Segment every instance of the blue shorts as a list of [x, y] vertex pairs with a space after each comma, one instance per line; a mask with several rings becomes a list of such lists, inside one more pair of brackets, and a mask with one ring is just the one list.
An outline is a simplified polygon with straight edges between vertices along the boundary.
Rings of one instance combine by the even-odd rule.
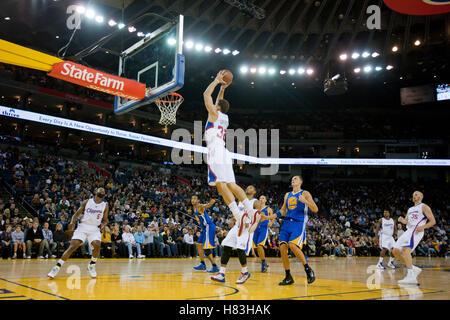
[[264, 246], [268, 236], [268, 228], [267, 226], [263, 226], [263, 227], [258, 226], [254, 232], [253, 237], [253, 248], [255, 248], [258, 246]]
[[307, 219], [304, 219], [297, 221], [290, 220], [286, 217], [280, 230], [279, 241], [280, 244], [284, 243], [289, 244], [287, 243], [292, 243], [296, 245], [301, 249], [306, 242], [306, 225]]
[[208, 224], [202, 231], [197, 242], [198, 244], [202, 244], [202, 248], [205, 249], [212, 249], [216, 247], [215, 244], [215, 240], [216, 226], [213, 224]]

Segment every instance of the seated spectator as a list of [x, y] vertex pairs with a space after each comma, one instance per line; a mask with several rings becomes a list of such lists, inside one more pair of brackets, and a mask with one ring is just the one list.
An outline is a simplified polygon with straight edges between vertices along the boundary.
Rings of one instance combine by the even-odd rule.
[[184, 230], [186, 231], [183, 238], [183, 242], [184, 246], [183, 255], [187, 257], [194, 257], [195, 255], [195, 246], [193, 238], [193, 233], [192, 229], [189, 229], [189, 231], [185, 229]]
[[32, 225], [32, 228], [27, 230], [25, 237], [27, 252], [27, 258], [30, 259], [31, 257], [32, 248], [38, 248], [38, 257], [39, 259], [43, 259], [43, 253], [45, 246], [47, 242], [44, 238], [43, 232], [42, 231], [39, 227], [39, 223], [35, 220]]
[[15, 259], [17, 258], [17, 252], [19, 248], [21, 250], [23, 254], [23, 258], [26, 258], [26, 245], [24, 241], [24, 233], [22, 230], [20, 225], [16, 225], [15, 229], [16, 230], [11, 233], [11, 238], [12, 240], [14, 253], [12, 258]]
[[101, 249], [102, 255], [101, 253], [101, 258], [104, 258], [106, 254], [104, 253], [108, 253], [109, 254], [107, 255], [112, 257], [112, 245], [111, 234], [109, 226], [105, 225], [101, 233]]
[[2, 252], [2, 258], [9, 258], [11, 255], [13, 247], [11, 232], [12, 227], [8, 224], [5, 229], [0, 235], [0, 248]]
[[157, 252], [159, 248], [157, 248], [154, 238], [156, 236], [156, 232], [154, 227], [150, 224], [149, 224], [145, 232], [144, 233], [145, 238], [145, 242], [147, 246], [147, 253], [148, 257], [156, 257], [156, 252]]
[[[126, 255], [122, 254], [124, 250], [123, 251], [122, 235], [119, 229], [119, 225], [116, 224], [111, 235], [111, 245], [112, 257], [114, 258], [120, 256], [124, 256]], [[118, 252], [119, 254], [115, 253]]]
[[64, 231], [61, 223], [57, 223], [56, 228], [56, 229], [53, 235], [53, 239], [56, 245], [55, 255], [58, 257], [68, 248], [69, 244], [67, 240], [66, 235]]
[[145, 236], [143, 232], [142, 231], [142, 227], [138, 225], [136, 233], [134, 233], [134, 236], [136, 244], [137, 251], [138, 255], [137, 258], [145, 258], [145, 255], [142, 255], [142, 250], [144, 250], [146, 242], [145, 241]]
[[45, 258], [49, 258], [47, 257], [51, 256], [51, 258], [56, 258], [56, 255], [53, 253], [56, 247], [56, 244], [53, 239], [53, 234], [51, 230], [49, 228], [49, 223], [47, 222], [46, 221], [43, 225], [43, 227], [42, 232], [44, 236], [44, 240], [46, 240], [46, 243], [44, 243], [44, 249], [48, 252], [45, 256]]
[[[133, 259], [134, 257], [133, 252], [133, 248], [137, 247], [136, 246], [136, 242], [134, 237], [132, 233], [130, 233], [130, 228], [129, 226], [125, 226], [123, 230], [122, 236], [122, 240], [124, 244], [128, 249], [128, 254], [130, 259]], [[138, 255], [140, 255], [140, 252], [138, 252]], [[136, 249], [139, 250], [141, 249]]]

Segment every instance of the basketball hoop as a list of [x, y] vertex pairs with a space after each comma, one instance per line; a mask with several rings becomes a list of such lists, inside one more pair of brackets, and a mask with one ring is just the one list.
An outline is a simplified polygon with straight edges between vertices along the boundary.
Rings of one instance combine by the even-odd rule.
[[172, 92], [166, 96], [161, 99], [155, 101], [161, 113], [161, 117], [159, 123], [163, 125], [172, 125], [176, 123], [176, 113], [179, 107], [184, 99], [180, 94]]

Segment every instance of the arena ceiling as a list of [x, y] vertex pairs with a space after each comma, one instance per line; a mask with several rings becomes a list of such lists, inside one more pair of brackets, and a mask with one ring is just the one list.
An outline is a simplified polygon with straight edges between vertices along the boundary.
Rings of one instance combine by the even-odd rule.
[[[226, 46], [238, 49], [241, 53], [228, 63], [267, 61], [284, 65], [296, 62], [314, 66], [323, 75], [335, 64], [339, 63], [339, 54], [344, 51], [363, 50], [377, 51], [386, 62], [395, 65], [398, 73], [404, 76], [421, 74], [427, 78], [437, 73], [448, 74], [448, 65], [450, 30], [450, 13], [428, 16], [409, 16], [392, 11], [380, 0], [259, 0], [249, 1], [265, 10], [265, 18], [258, 19], [243, 13], [237, 8], [229, 4], [230, 0], [109, 0], [32, 0], [28, 1], [2, 0], [0, 4], [0, 38], [55, 54], [69, 41], [74, 32], [66, 27], [68, 5], [74, 4], [93, 5], [106, 19], [110, 17], [127, 23], [150, 11], [168, 17], [180, 14], [185, 15], [185, 38], [201, 39], [216, 46]], [[101, 51], [83, 61], [88, 65], [97, 66], [110, 71], [117, 70], [116, 59], [107, 58], [106, 53], [118, 52], [139, 40], [136, 35], [124, 30], [120, 38], [105, 45]], [[112, 31], [106, 26], [84, 24], [74, 35], [67, 51], [66, 59]], [[366, 25], [367, 16], [366, 10], [369, 5], [381, 6], [381, 30], [369, 30]], [[157, 22], [152, 19], [146, 19], [137, 26], [139, 30], [153, 30]], [[210, 59], [208, 64], [211, 68], [224, 63], [222, 58]], [[398, 53], [393, 53], [391, 49], [395, 45], [399, 47]], [[413, 45], [416, 40], [422, 41], [420, 46]]]

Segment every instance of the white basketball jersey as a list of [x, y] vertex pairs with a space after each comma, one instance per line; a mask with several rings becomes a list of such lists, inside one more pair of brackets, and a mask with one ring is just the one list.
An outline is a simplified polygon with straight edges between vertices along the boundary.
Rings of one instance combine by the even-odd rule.
[[387, 220], [383, 216], [382, 221], [380, 233], [383, 235], [388, 236], [393, 236], [394, 232], [394, 220], [391, 218]]
[[421, 203], [408, 209], [407, 216], [408, 221], [407, 225], [407, 229], [414, 229], [418, 226], [420, 226], [426, 224], [427, 219], [422, 210], [423, 204], [424, 203]]
[[229, 124], [228, 115], [225, 114], [219, 111], [217, 120], [215, 122], [211, 122], [207, 121], [205, 128], [204, 139], [208, 147], [215, 145], [225, 146], [225, 138], [227, 129]]
[[95, 226], [99, 226], [100, 225], [103, 218], [103, 214], [106, 207], [107, 203], [106, 201], [101, 201], [100, 203], [96, 203], [93, 197], [87, 201], [83, 215], [81, 219], [81, 223]]
[[[243, 203], [241, 202], [239, 202], [238, 207], [239, 210], [243, 212], [245, 211], [245, 207]], [[254, 202], [258, 199], [254, 198], [253, 199], [249, 199], [249, 201], [252, 207], [254, 206]]]

